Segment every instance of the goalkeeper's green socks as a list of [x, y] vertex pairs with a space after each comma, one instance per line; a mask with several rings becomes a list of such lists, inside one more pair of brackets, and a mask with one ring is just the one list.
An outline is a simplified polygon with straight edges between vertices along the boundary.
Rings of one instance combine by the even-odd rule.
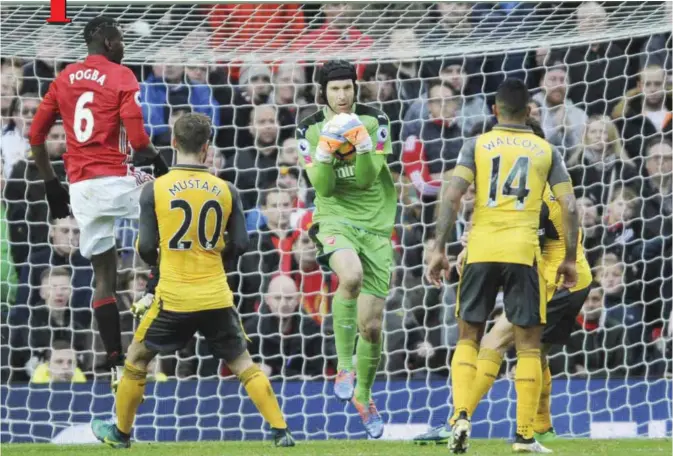
[[332, 305], [333, 324], [338, 361], [338, 370], [346, 370], [353, 371], [353, 356], [357, 331], [357, 299], [348, 299], [344, 298], [337, 293], [334, 298]]
[[361, 335], [358, 340], [357, 347], [357, 383], [355, 391], [355, 397], [357, 401], [366, 406], [369, 402], [371, 395], [371, 389], [374, 382], [381, 355], [382, 342], [374, 343], [365, 340]]

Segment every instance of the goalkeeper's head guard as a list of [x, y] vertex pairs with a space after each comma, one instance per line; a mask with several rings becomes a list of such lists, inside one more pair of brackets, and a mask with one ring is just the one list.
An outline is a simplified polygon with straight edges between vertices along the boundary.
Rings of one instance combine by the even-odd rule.
[[356, 82], [357, 78], [356, 66], [346, 60], [331, 60], [323, 64], [318, 73], [318, 82], [320, 86], [320, 91], [319, 102], [324, 104], [328, 103], [325, 95], [328, 82], [338, 80], [345, 80], [349, 79], [353, 81], [355, 96], [355, 100], [357, 100], [357, 86]]

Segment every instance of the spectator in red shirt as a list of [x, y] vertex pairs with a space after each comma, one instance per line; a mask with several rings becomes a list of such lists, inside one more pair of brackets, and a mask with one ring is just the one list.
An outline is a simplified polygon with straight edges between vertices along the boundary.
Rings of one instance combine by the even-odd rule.
[[353, 18], [351, 14], [351, 4], [343, 2], [337, 3], [328, 2], [322, 8], [325, 20], [321, 27], [305, 34], [297, 40], [296, 47], [300, 50], [319, 50], [329, 48], [333, 49], [346, 47], [350, 49], [365, 49], [369, 47], [373, 44], [373, 40], [353, 26]]
[[254, 51], [276, 49], [285, 47], [304, 30], [304, 17], [300, 4], [282, 3], [227, 3], [212, 6], [209, 16], [209, 22], [214, 31], [211, 38], [211, 42], [214, 47], [222, 47], [226, 49], [236, 49], [240, 51]]

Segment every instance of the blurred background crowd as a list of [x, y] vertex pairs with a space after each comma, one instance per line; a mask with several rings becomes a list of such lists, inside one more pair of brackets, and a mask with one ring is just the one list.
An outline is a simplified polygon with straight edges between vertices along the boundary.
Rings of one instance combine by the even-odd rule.
[[[380, 367], [381, 375], [404, 377], [448, 376], [449, 360], [458, 335], [454, 316], [457, 273], [440, 289], [429, 286], [423, 279], [424, 252], [433, 244], [438, 187], [432, 184], [450, 175], [464, 140], [479, 133], [490, 116], [495, 88], [507, 77], [523, 78], [532, 92], [531, 113], [542, 125], [548, 140], [562, 151], [574, 183], [587, 255], [594, 272], [595, 286], [585, 303], [568, 347], [558, 349], [550, 360], [554, 376], [662, 376], [671, 374], [672, 246], [671, 33], [593, 43], [591, 34], [608, 19], [604, 7], [595, 2], [569, 3], [576, 31], [585, 44], [564, 48], [541, 48], [483, 56], [470, 54], [427, 60], [403, 59], [377, 64], [375, 54], [358, 64], [359, 101], [381, 108], [390, 118], [394, 152], [389, 161], [400, 192], [396, 228], [392, 236], [397, 257], [385, 317], [385, 356]], [[216, 131], [207, 164], [213, 173], [234, 183], [241, 193], [251, 239], [249, 250], [227, 274], [254, 354], [268, 375], [298, 378], [331, 376], [336, 363], [329, 307], [337, 278], [318, 268], [315, 247], [309, 236], [314, 194], [297, 161], [296, 123], [317, 110], [314, 64], [273, 62], [209, 62], [186, 56], [183, 60], [149, 65], [129, 65], [137, 75], [147, 132], [168, 162], [174, 161], [170, 141], [172, 124], [186, 112], [201, 112], [211, 117]], [[75, 219], [50, 219], [43, 184], [33, 163], [27, 138], [33, 116], [52, 79], [69, 63], [40, 57], [36, 59], [2, 58], [1, 76], [0, 269], [2, 313], [2, 381], [45, 383], [52, 381], [83, 381], [105, 374], [103, 350], [91, 315], [92, 267], [78, 252], [79, 232]], [[141, 20], [122, 23], [128, 39], [151, 42], [189, 15], [202, 14], [185, 38], [209, 47], [234, 40], [242, 46], [291, 46], [318, 51], [323, 47], [349, 45], [367, 49], [372, 40], [347, 18], [353, 6], [345, 3], [313, 4], [266, 4], [250, 6], [244, 18], [235, 4], [214, 5], [205, 9], [175, 7], [155, 25]], [[521, 2], [479, 3], [452, 2], [429, 5], [429, 17], [440, 25], [422, 37], [413, 25], [400, 20], [390, 33], [390, 46], [405, 42], [404, 49], [443, 46], [497, 23], [523, 24], [533, 4]], [[143, 295], [149, 270], [134, 253], [135, 221], [118, 221], [120, 311], [126, 343], [130, 341], [135, 324], [128, 307]], [[184, 350], [159, 358], [151, 370], [156, 380], [230, 375], [209, 353], [203, 341], [196, 337]], [[62, 155], [66, 152], [64, 127], [57, 123], [48, 136], [47, 147], [58, 175], [65, 182]], [[465, 196], [449, 252], [454, 259], [461, 250], [461, 238], [469, 228], [474, 191]], [[513, 357], [503, 368], [502, 375], [511, 374]]]

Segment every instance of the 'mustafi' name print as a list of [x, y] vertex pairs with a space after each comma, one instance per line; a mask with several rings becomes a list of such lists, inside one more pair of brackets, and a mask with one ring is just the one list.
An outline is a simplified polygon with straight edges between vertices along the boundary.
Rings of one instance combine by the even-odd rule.
[[220, 197], [221, 189], [216, 185], [211, 185], [208, 181], [199, 179], [186, 179], [184, 180], [178, 181], [170, 188], [168, 190], [173, 197], [178, 193], [185, 190], [191, 189], [195, 189], [205, 191], [213, 194]]

